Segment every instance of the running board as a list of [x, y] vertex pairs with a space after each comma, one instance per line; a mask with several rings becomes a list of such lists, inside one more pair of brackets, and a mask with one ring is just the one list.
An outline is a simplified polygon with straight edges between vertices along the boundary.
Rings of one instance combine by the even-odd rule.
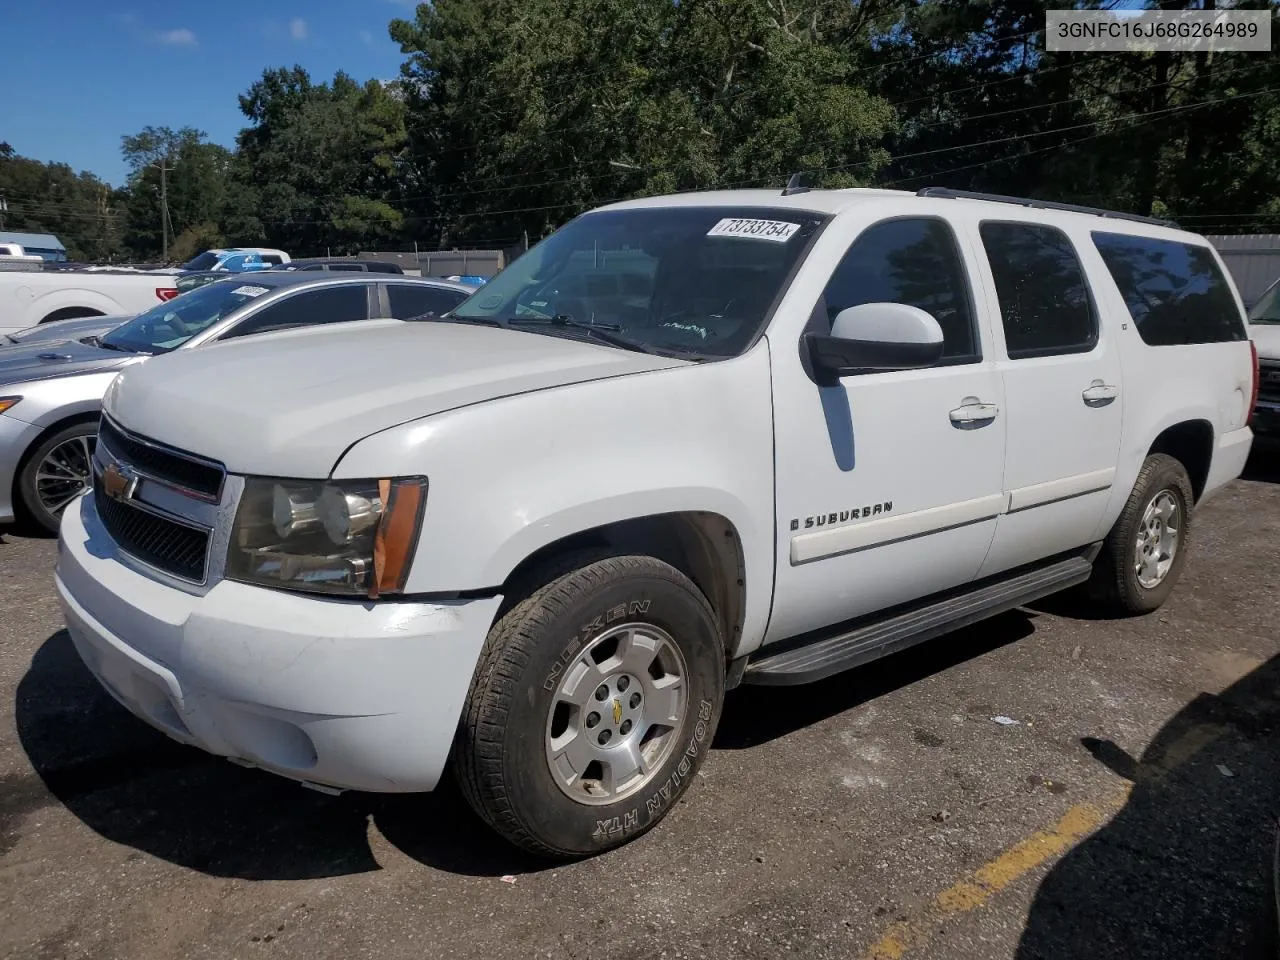
[[813, 682], [904, 649], [1084, 582], [1089, 578], [1092, 568], [1090, 561], [1079, 555], [974, 590], [796, 647], [770, 654], [766, 648], [764, 656], [747, 664], [740, 682], [745, 684], [768, 685], [796, 685]]

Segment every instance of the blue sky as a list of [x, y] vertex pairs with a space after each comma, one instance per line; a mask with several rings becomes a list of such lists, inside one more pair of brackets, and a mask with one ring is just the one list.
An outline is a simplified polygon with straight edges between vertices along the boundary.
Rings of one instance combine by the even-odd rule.
[[396, 78], [403, 55], [387, 35], [387, 24], [395, 17], [413, 18], [414, 0], [267, 0], [196, 2], [192, 0], [19, 0], [0, 4], [0, 72], [9, 91], [0, 100], [0, 140], [10, 143], [19, 154], [40, 160], [66, 162], [77, 170], [89, 170], [116, 186], [123, 183], [127, 172], [119, 152], [120, 137], [148, 125], [178, 127], [189, 125], [206, 131], [212, 141], [230, 146], [245, 121], [236, 99], [267, 67], [303, 65], [316, 80], [328, 80], [340, 68], [359, 80]]

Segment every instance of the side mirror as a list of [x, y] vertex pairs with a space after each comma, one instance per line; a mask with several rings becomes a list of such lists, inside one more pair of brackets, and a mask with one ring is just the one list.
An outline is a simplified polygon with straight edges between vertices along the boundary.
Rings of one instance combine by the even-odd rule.
[[815, 374], [829, 378], [837, 378], [860, 372], [927, 368], [936, 364], [943, 357], [944, 345], [943, 333], [936, 319], [924, 310], [901, 303], [879, 302], [864, 304], [844, 309], [835, 316], [830, 335], [807, 333], [804, 338]]

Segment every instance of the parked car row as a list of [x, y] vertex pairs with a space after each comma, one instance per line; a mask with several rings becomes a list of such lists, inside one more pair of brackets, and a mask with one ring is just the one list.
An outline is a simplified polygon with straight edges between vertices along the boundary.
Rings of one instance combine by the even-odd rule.
[[56, 533], [60, 512], [92, 483], [90, 464], [96, 440], [101, 399], [109, 383], [122, 370], [155, 356], [285, 329], [384, 318], [410, 319], [449, 311], [475, 288], [447, 281], [402, 277], [262, 270], [251, 277], [215, 275], [218, 279], [132, 317], [88, 317], [51, 322], [11, 334], [9, 346], [0, 346], [0, 468], [0, 523], [20, 516]]
[[[1069, 587], [1085, 586], [1098, 603], [1128, 615], [1159, 609], [1184, 569], [1198, 505], [1243, 471], [1260, 371], [1240, 297], [1208, 241], [1166, 222], [1067, 205], [954, 191], [814, 190], [795, 186], [624, 201], [577, 217], [451, 308], [426, 280], [274, 270], [203, 286], [101, 335], [0, 349], [0, 377], [25, 377], [0, 389], [8, 449], [25, 449], [17, 495], [51, 525], [61, 509], [56, 586], [70, 635], [86, 666], [127, 709], [176, 740], [329, 791], [431, 791], [450, 766], [470, 804], [507, 840], [544, 856], [581, 857], [626, 843], [662, 821], [692, 782], [713, 741], [727, 690], [739, 684], [806, 684]], [[429, 323], [377, 320], [432, 310]], [[59, 424], [81, 402], [85, 420]]]

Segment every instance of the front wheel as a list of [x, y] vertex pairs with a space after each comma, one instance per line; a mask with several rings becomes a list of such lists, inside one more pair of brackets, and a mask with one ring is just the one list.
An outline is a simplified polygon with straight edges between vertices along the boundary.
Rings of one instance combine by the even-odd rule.
[[1186, 562], [1194, 494], [1186, 469], [1177, 459], [1164, 454], [1154, 454], [1145, 461], [1129, 498], [1107, 539], [1095, 569], [1093, 586], [1095, 595], [1106, 604], [1125, 613], [1140, 614], [1152, 612], [1164, 603], [1172, 591]]
[[43, 439], [31, 453], [19, 475], [17, 486], [18, 501], [26, 515], [37, 527], [50, 534], [57, 534], [62, 513], [69, 504], [92, 487], [92, 461], [99, 424], [95, 421], [70, 425]]
[[710, 747], [721, 710], [724, 688], [723, 648], [715, 616], [699, 589], [672, 566], [645, 555], [602, 559], [560, 576], [515, 606], [495, 624], [486, 641], [468, 697], [455, 748], [454, 762], [458, 781], [471, 806], [495, 829], [514, 844], [541, 855], [572, 857], [594, 854], [628, 842], [661, 821], [687, 788]]

